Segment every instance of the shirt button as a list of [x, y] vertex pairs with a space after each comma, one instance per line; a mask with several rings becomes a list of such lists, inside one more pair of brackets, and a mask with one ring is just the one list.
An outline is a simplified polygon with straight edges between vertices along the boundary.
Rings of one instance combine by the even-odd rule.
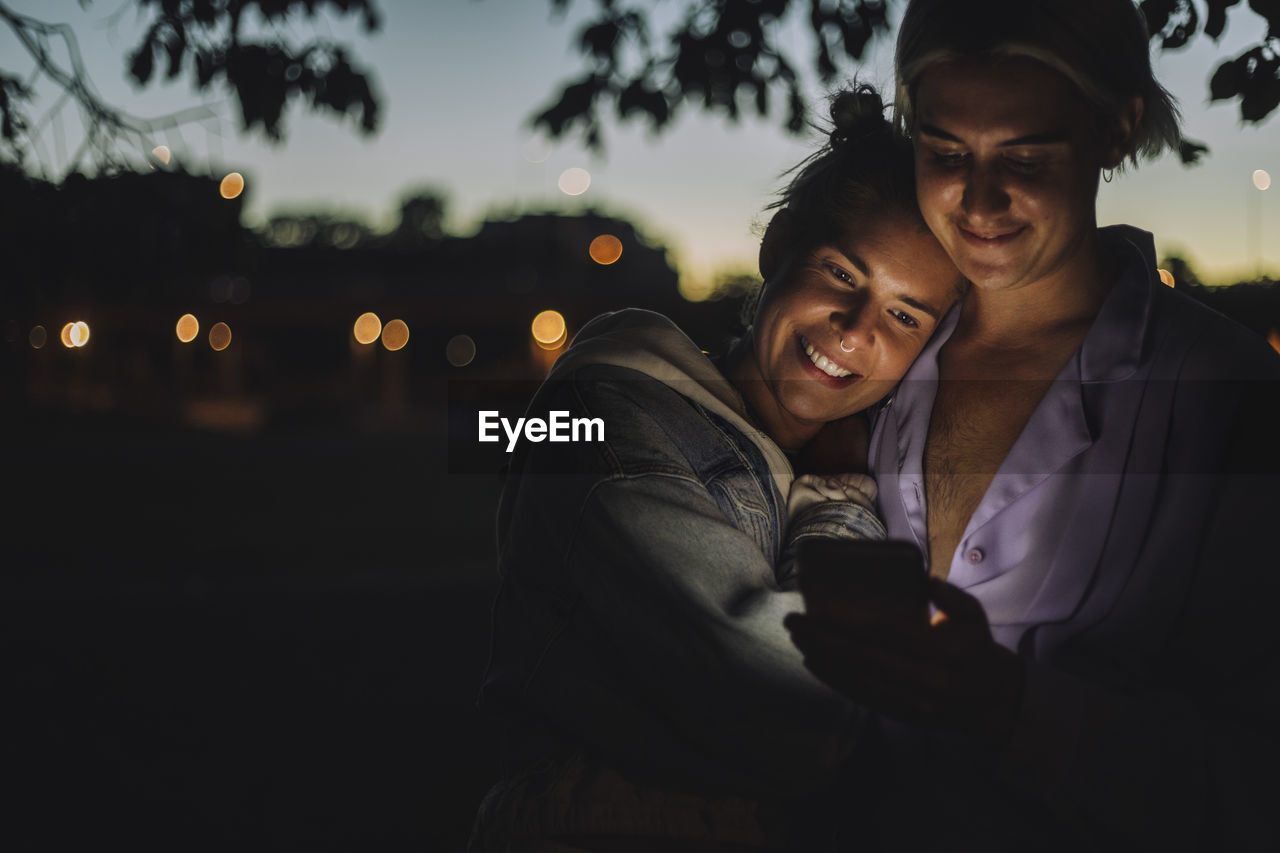
[[979, 564], [984, 558], [984, 552], [978, 548], [972, 548], [966, 552], [965, 559], [971, 564]]

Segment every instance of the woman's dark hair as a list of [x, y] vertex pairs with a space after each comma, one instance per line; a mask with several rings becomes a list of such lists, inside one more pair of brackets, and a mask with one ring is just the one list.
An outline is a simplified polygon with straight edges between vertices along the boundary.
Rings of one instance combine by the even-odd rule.
[[[865, 83], [837, 92], [830, 99], [830, 128], [817, 128], [827, 133], [827, 143], [787, 173], [791, 178], [768, 209], [776, 212], [769, 228], [784, 226], [782, 234], [774, 235], [782, 255], [801, 252], [841, 239], [859, 220], [889, 211], [906, 215], [922, 229], [926, 227], [917, 205], [913, 150], [909, 138], [896, 128], [886, 113], [886, 106], [877, 90]], [[767, 279], [775, 270], [760, 270]]]
[[[804, 254], [820, 246], [837, 243], [865, 218], [892, 213], [904, 216], [923, 230], [928, 229], [917, 204], [913, 148], [908, 137], [886, 116], [886, 106], [876, 89], [864, 83], [832, 94], [829, 105], [830, 127], [814, 126], [827, 137], [823, 146], [784, 174], [792, 177], [766, 210], [775, 211], [762, 239], [759, 268], [766, 285], [781, 271], [788, 258]], [[738, 313], [739, 334], [751, 326], [763, 287], [746, 297]]]

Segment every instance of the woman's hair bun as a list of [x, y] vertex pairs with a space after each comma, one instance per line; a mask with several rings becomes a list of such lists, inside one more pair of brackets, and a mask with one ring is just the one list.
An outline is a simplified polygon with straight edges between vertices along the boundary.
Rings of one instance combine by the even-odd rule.
[[891, 125], [885, 114], [885, 104], [877, 91], [869, 84], [858, 84], [854, 88], [838, 92], [831, 98], [830, 111], [832, 126], [830, 133], [831, 144], [835, 146], [851, 139], [859, 139], [889, 130]]

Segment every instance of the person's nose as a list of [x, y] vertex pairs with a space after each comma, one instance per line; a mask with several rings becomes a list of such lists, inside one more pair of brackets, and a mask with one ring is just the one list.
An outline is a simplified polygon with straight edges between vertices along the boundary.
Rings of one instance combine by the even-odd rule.
[[868, 349], [875, 343], [874, 310], [868, 298], [863, 294], [853, 294], [851, 301], [831, 314], [831, 324], [840, 341], [840, 349], [845, 352], [851, 352], [855, 349]]
[[1004, 176], [996, 163], [975, 162], [971, 163], [964, 176], [965, 181], [962, 202], [963, 211], [973, 220], [980, 222], [984, 219], [998, 217], [1008, 210], [1010, 199], [1004, 183]]

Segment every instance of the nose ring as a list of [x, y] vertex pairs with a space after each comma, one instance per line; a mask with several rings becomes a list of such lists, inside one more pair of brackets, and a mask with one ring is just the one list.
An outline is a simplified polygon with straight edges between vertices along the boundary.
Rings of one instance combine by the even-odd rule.
[[853, 352], [856, 348], [856, 346], [851, 346], [846, 349], [844, 343], [843, 336], [841, 336], [839, 345], [842, 352], [849, 353]]

